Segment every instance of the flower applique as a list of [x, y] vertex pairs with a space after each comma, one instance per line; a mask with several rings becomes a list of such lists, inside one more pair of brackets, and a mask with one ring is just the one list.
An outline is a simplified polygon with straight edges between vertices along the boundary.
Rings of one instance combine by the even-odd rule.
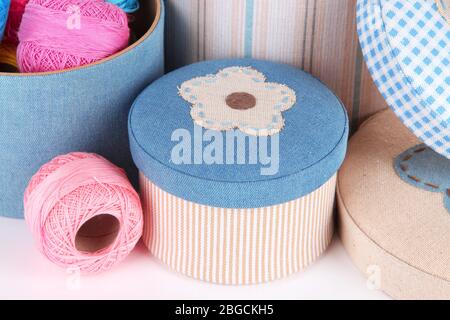
[[450, 161], [430, 148], [423, 144], [421, 144], [410, 149], [399, 155], [395, 161], [395, 169], [398, 175], [406, 182], [416, 187], [429, 191], [442, 193], [444, 196], [444, 205], [450, 214]]
[[267, 136], [277, 134], [283, 129], [285, 121], [282, 112], [292, 108], [296, 102], [296, 95], [294, 91], [284, 84], [266, 82], [265, 75], [251, 67], [240, 67], [236, 66], [220, 70], [217, 74], [194, 78], [185, 82], [178, 88], [180, 97], [192, 104], [190, 115], [196, 124], [207, 129], [223, 131], [238, 129], [249, 135], [258, 136]]

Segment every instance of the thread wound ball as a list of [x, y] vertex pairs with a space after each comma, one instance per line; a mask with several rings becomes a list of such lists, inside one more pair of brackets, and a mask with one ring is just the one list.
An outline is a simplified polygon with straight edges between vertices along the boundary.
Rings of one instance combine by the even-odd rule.
[[115, 5], [103, 1], [93, 0], [30, 0], [25, 9], [19, 31], [18, 61], [20, 72], [48, 72], [74, 68], [89, 64], [108, 57], [125, 48], [128, 44], [130, 32], [126, 13]]
[[31, 180], [24, 194], [25, 219], [33, 234], [39, 249], [50, 261], [62, 267], [69, 268], [77, 268], [83, 273], [95, 273], [109, 269], [127, 256], [135, 246], [142, 234], [143, 222], [141, 203], [138, 195], [133, 188], [122, 170], [98, 155], [86, 153], [73, 153], [57, 157], [41, 167]]
[[138, 10], [140, 6], [138, 0], [107, 0], [107, 1], [116, 5], [128, 13], [132, 13]]

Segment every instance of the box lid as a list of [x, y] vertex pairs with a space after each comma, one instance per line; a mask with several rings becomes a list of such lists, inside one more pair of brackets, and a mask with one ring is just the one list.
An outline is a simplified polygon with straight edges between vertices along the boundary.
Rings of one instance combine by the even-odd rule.
[[166, 75], [149, 86], [136, 100], [130, 112], [129, 121], [130, 143], [134, 161], [142, 173], [154, 183], [167, 192], [195, 203], [224, 208], [252, 208], [268, 206], [290, 201], [310, 193], [322, 185], [335, 174], [344, 159], [348, 134], [348, 118], [344, 107], [337, 97], [324, 85], [309, 74], [287, 65], [250, 59], [203, 61], [180, 69]]
[[378, 88], [390, 106], [406, 126], [419, 138], [437, 152], [450, 159], [450, 78], [448, 70], [450, 62], [450, 20], [446, 13], [450, 13], [449, 9], [441, 7], [450, 4], [449, 0], [413, 0], [409, 1], [397, 0], [363, 0], [358, 2], [357, 12], [358, 30], [362, 50], [370, 72]]

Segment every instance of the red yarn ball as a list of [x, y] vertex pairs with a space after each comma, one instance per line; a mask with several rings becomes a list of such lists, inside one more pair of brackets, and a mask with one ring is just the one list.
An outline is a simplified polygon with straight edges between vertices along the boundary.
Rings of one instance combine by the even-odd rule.
[[11, 0], [9, 12], [3, 41], [8, 44], [13, 44], [11, 45], [17, 46], [19, 42], [18, 33], [23, 14], [24, 14], [26, 4], [30, 1], [28, 0]]
[[[127, 14], [117, 6], [100, 0], [30, 0], [26, 6], [19, 31], [19, 44], [17, 54], [18, 65], [21, 72], [48, 72], [74, 68], [92, 63], [108, 57], [125, 48], [128, 44], [130, 33]], [[79, 26], [69, 27], [69, 21], [78, 21]], [[73, 20], [74, 15], [79, 20]]]

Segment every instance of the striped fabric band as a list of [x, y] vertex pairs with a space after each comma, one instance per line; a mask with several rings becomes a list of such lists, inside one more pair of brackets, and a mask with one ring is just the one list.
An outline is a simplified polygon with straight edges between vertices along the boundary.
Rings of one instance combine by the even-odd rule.
[[321, 187], [309, 195], [287, 203], [269, 207], [253, 209], [226, 209], [209, 207], [193, 203], [174, 196], [165, 192], [153, 184], [141, 172], [140, 181], [144, 213], [144, 242], [152, 254], [175, 271], [200, 280], [222, 284], [252, 284], [271, 281], [287, 276], [304, 268], [322, 254], [330, 243], [333, 233], [333, 209], [336, 180], [335, 175]]

